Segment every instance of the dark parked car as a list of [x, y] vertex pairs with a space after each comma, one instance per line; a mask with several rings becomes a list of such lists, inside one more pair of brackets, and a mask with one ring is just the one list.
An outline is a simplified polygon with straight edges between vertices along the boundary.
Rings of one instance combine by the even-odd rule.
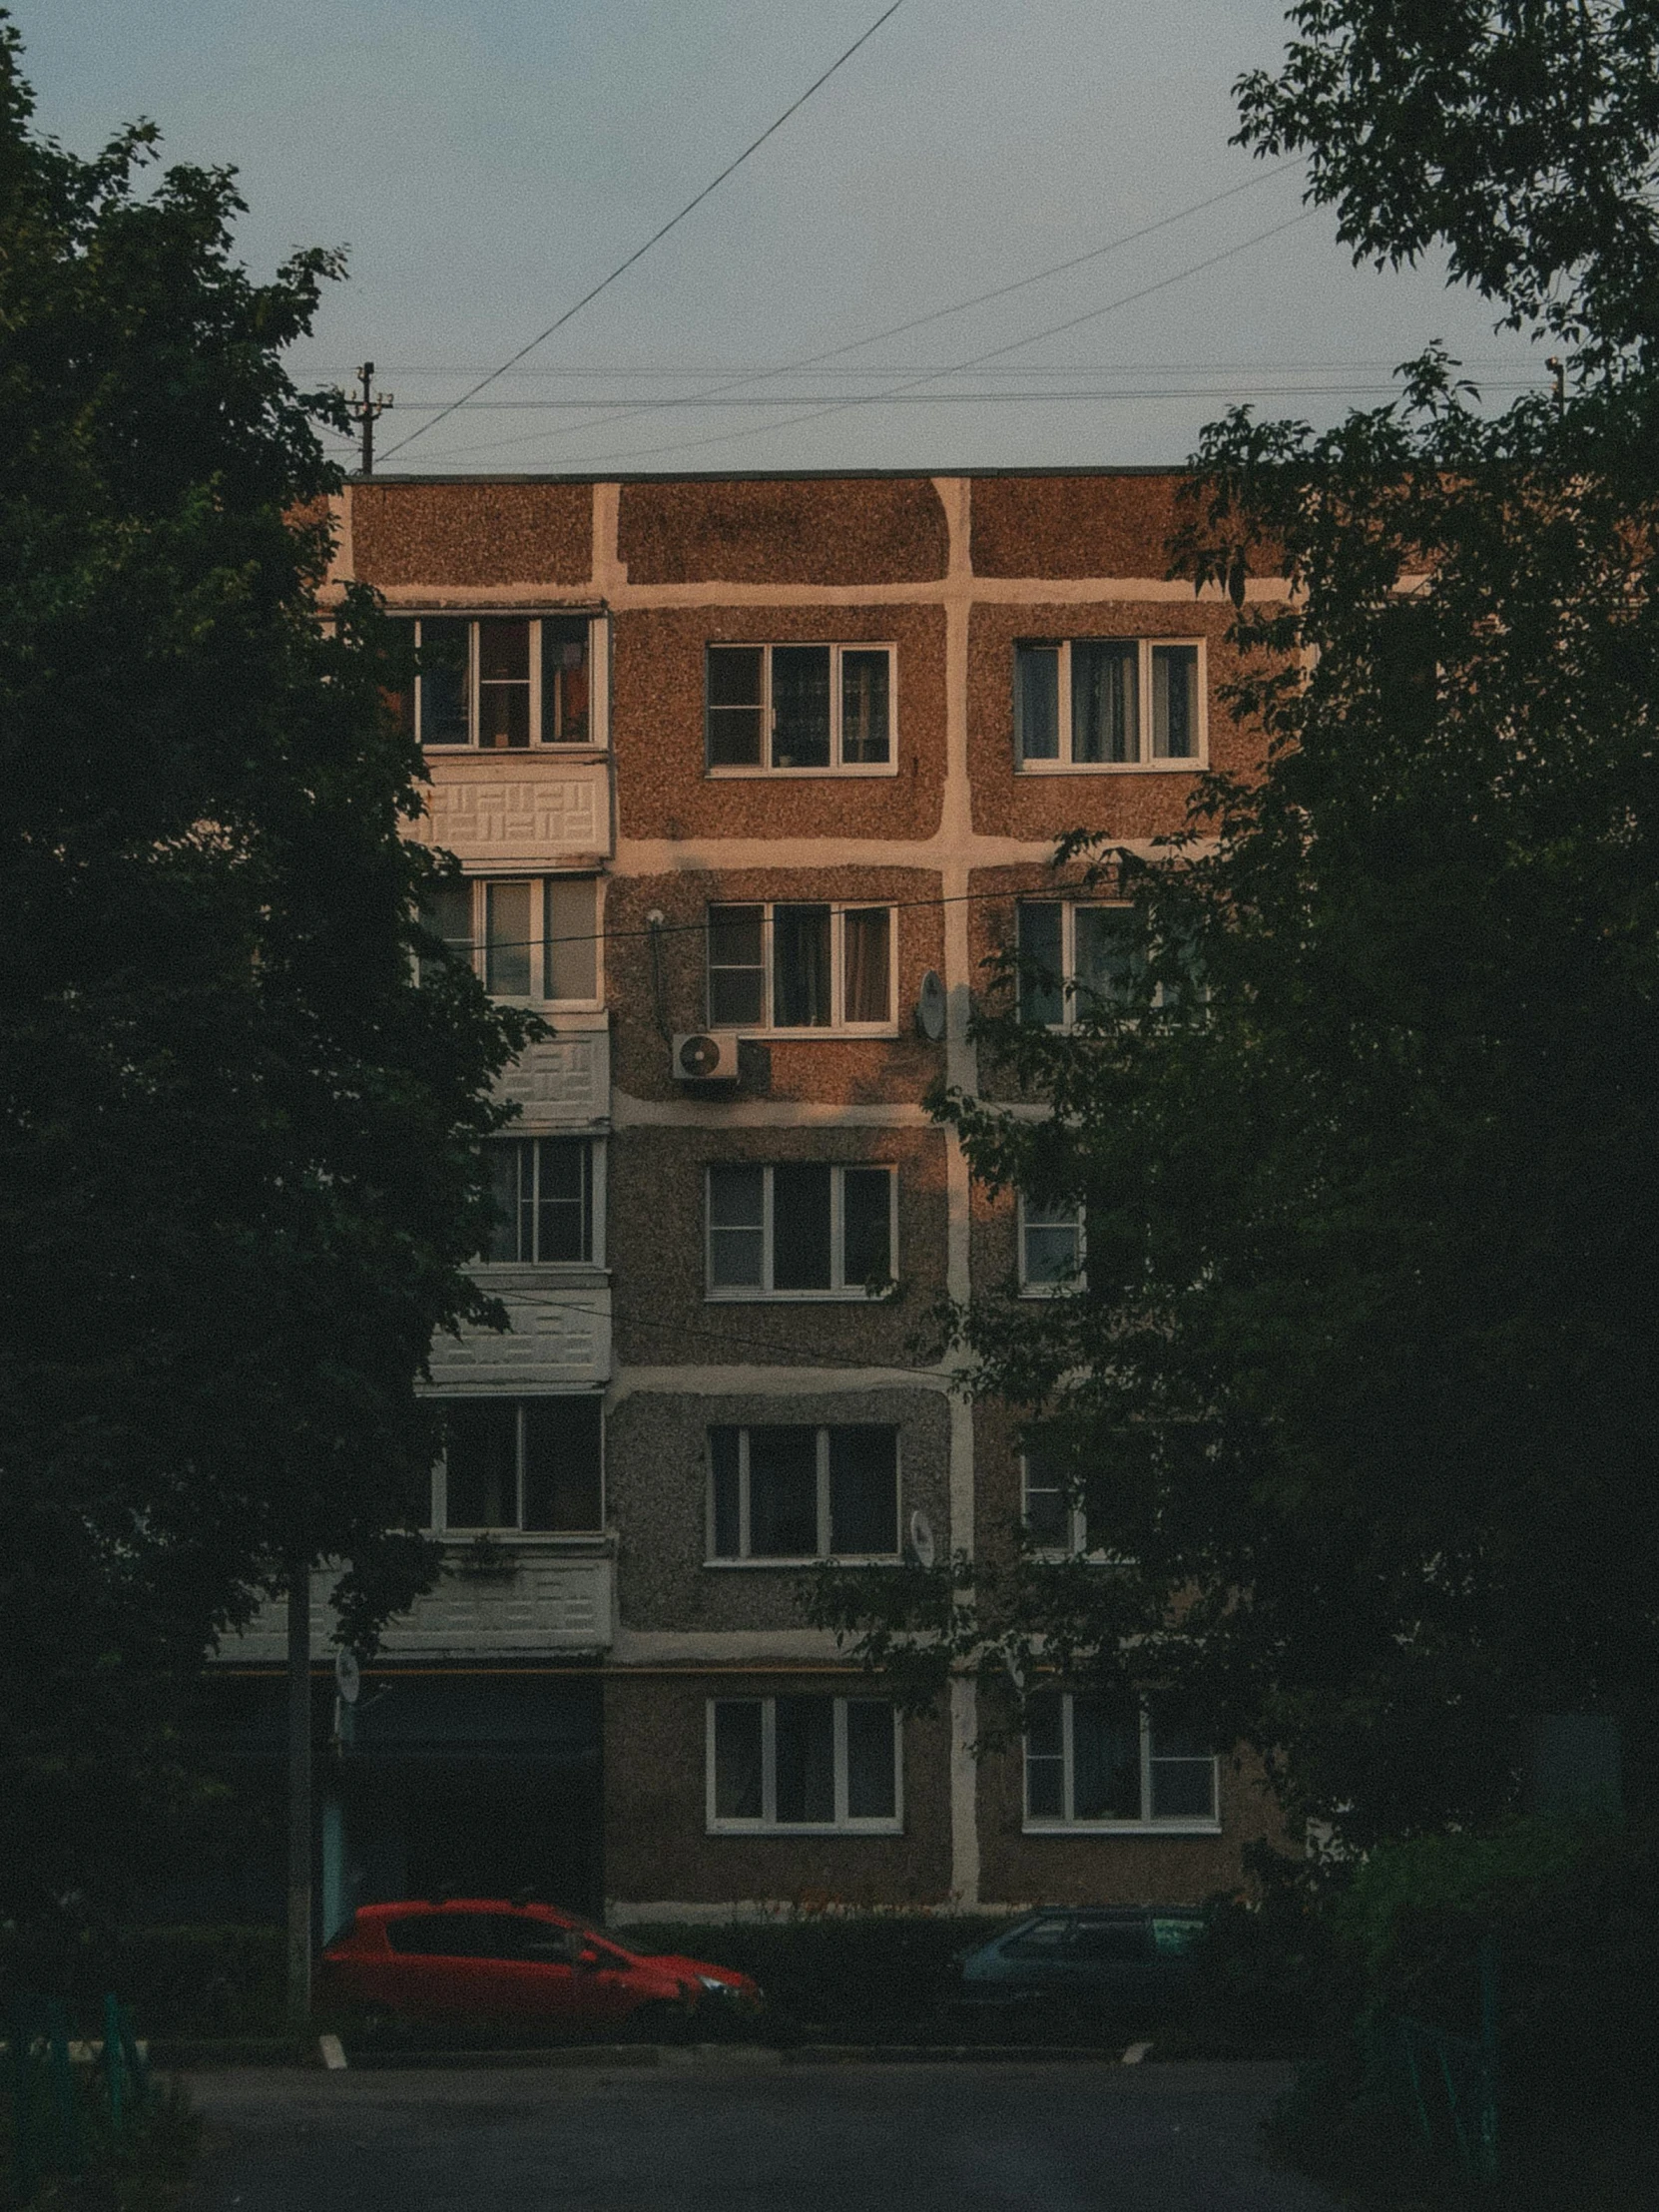
[[636, 1954], [572, 1916], [546, 1905], [462, 1900], [362, 1906], [321, 1956], [321, 1981], [326, 1997], [364, 2012], [394, 2019], [520, 2021], [581, 2033], [658, 2024], [669, 2033], [695, 2018], [720, 2023], [760, 2010], [759, 1986], [742, 1972], [684, 1956]]
[[1194, 1970], [1190, 1952], [1205, 1924], [1195, 1908], [1057, 1908], [1031, 1913], [980, 1946], [956, 1955], [960, 1972], [959, 2001], [976, 2006], [1011, 2007], [1042, 2003], [1096, 2010], [1170, 2001], [1189, 1988]]

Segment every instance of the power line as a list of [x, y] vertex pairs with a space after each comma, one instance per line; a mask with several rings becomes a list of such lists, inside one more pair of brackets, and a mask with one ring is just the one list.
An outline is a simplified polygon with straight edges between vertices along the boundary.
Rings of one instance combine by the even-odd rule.
[[703, 203], [804, 106], [897, 11], [904, 0], [892, 0], [892, 4], [787, 109], [729, 165], [647, 241], [541, 332], [466, 393], [387, 450], [384, 460], [403, 449], [502, 375], [564, 325], [621, 276]]
[[[726, 398], [694, 394], [650, 403], [654, 412], [707, 407], [720, 409], [765, 408], [784, 405], [878, 406], [901, 404], [1039, 404], [1123, 400], [1224, 400], [1237, 393], [1278, 398], [1384, 395], [1398, 388], [1391, 383], [1268, 384], [1237, 381], [1205, 388], [1116, 386], [1066, 390], [926, 392], [907, 390], [870, 394], [795, 393]], [[604, 397], [481, 401], [478, 411], [568, 411], [615, 406], [616, 398]], [[1487, 380], [1485, 390], [1515, 392], [1536, 388], [1535, 380]]]
[[[1258, 233], [1169, 276], [1045, 329], [989, 349], [956, 365], [960, 371], [1019, 348], [1062, 333], [1161, 291], [1284, 233], [1310, 219], [1314, 210], [1305, 210], [1289, 220]], [[756, 434], [746, 427], [692, 440], [674, 440], [648, 448], [630, 448], [618, 453], [579, 456], [583, 469], [670, 452], [687, 451]], [[840, 400], [763, 427], [773, 432], [841, 411], [857, 403], [879, 403], [934, 379], [932, 372], [922, 372], [885, 393]], [[461, 448], [442, 458], [483, 447]]]
[[[1193, 203], [1086, 252], [964, 299], [916, 315], [872, 333], [800, 358], [770, 374], [792, 373], [837, 359], [842, 355], [981, 306], [1094, 262], [1206, 210], [1255, 189], [1300, 166], [1296, 161], [1288, 161]], [[762, 372], [741, 374], [706, 390], [708, 398], [759, 380]], [[626, 419], [639, 411], [649, 411], [650, 402], [639, 402], [620, 410], [614, 419]], [[587, 424], [579, 427], [594, 429], [603, 424]]]

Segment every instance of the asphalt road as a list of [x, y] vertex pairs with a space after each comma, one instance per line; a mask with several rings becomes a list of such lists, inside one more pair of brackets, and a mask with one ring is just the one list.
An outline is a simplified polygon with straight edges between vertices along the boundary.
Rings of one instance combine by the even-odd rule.
[[188, 2212], [1330, 2212], [1331, 2199], [1300, 2178], [1265, 2165], [1254, 2132], [1288, 2071], [1264, 2064], [1147, 2065], [922, 2063], [788, 2065], [733, 2053], [701, 2062], [688, 2053], [659, 2068], [314, 2072], [254, 2070], [197, 2075], [191, 2087], [208, 2124], [208, 2150]]

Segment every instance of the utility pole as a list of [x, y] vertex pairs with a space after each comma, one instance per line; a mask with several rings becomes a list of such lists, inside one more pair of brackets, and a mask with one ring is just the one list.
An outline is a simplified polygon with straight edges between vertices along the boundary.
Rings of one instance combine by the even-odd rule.
[[307, 1561], [289, 1564], [287, 1583], [287, 2010], [290, 2026], [299, 2033], [307, 2030], [310, 2015], [312, 1919], [311, 1849], [310, 1579]]
[[359, 425], [361, 433], [361, 474], [366, 477], [373, 474], [373, 425], [379, 415], [394, 405], [393, 394], [372, 390], [374, 363], [370, 360], [363, 362], [358, 371], [359, 395], [346, 401], [346, 409], [351, 419]]

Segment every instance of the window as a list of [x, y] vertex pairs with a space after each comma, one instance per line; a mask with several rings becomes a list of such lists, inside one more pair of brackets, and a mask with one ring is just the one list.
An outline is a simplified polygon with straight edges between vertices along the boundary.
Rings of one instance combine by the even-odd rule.
[[1042, 1550], [1079, 1554], [1088, 1551], [1088, 1497], [1077, 1497], [1077, 1484], [1056, 1456], [1038, 1446], [1030, 1446], [1021, 1455], [1023, 1525], [1032, 1544]]
[[1218, 1760], [1172, 1707], [1137, 1702], [1133, 1696], [1051, 1692], [1030, 1699], [1025, 1747], [1025, 1816], [1027, 1828], [1174, 1829], [1214, 1833], [1218, 1828]]
[[451, 957], [470, 962], [491, 995], [592, 1006], [598, 1003], [598, 878], [572, 875], [510, 879], [476, 878], [434, 884], [422, 917], [425, 927], [442, 940]]
[[800, 774], [891, 772], [893, 766], [892, 721], [892, 649], [888, 646], [801, 644], [709, 646], [706, 657], [706, 747], [710, 771]]
[[1202, 644], [1114, 638], [1022, 642], [1014, 647], [1015, 760], [1022, 769], [1055, 771], [1196, 768], [1204, 758]]
[[777, 1830], [896, 1833], [900, 1831], [900, 1737], [895, 1707], [884, 1699], [802, 1696], [710, 1700], [707, 1710], [707, 1797], [709, 1831], [751, 1833]]
[[824, 903], [711, 905], [708, 910], [708, 998], [710, 1027], [891, 1033], [896, 990], [893, 969], [896, 941], [891, 907]]
[[598, 1395], [570, 1395], [527, 1398], [485, 1397], [447, 1400], [444, 1406], [444, 1450], [434, 1470], [432, 1527], [441, 1530], [516, 1530], [541, 1533], [588, 1533], [602, 1529], [602, 1420]]
[[485, 750], [527, 750], [541, 745], [582, 746], [604, 743], [594, 677], [603, 674], [604, 640], [602, 624], [584, 613], [539, 616], [423, 617], [414, 624], [420, 672], [415, 683], [414, 727], [418, 743], [427, 748], [470, 746]]
[[708, 1170], [708, 1281], [710, 1298], [761, 1298], [859, 1297], [871, 1283], [886, 1283], [892, 1276], [895, 1175], [890, 1168], [806, 1164], [718, 1165]]
[[1107, 1008], [1132, 1006], [1142, 999], [1147, 966], [1141, 923], [1133, 907], [1068, 900], [1021, 900], [1016, 903], [1018, 1011], [1024, 1021], [1070, 1031]]
[[1021, 1295], [1042, 1296], [1087, 1287], [1083, 1272], [1084, 1226], [1082, 1202], [1070, 1199], [1041, 1203], [1022, 1196], [1018, 1200], [1018, 1270]]
[[592, 1139], [572, 1137], [494, 1139], [487, 1147], [486, 1156], [498, 1221], [483, 1258], [488, 1262], [533, 1265], [592, 1263], [595, 1255], [594, 1146]]
[[829, 1557], [896, 1557], [899, 1553], [897, 1432], [893, 1427], [861, 1424], [827, 1427], [792, 1425], [712, 1428], [709, 1432], [708, 1546], [710, 1560], [800, 1560]]

